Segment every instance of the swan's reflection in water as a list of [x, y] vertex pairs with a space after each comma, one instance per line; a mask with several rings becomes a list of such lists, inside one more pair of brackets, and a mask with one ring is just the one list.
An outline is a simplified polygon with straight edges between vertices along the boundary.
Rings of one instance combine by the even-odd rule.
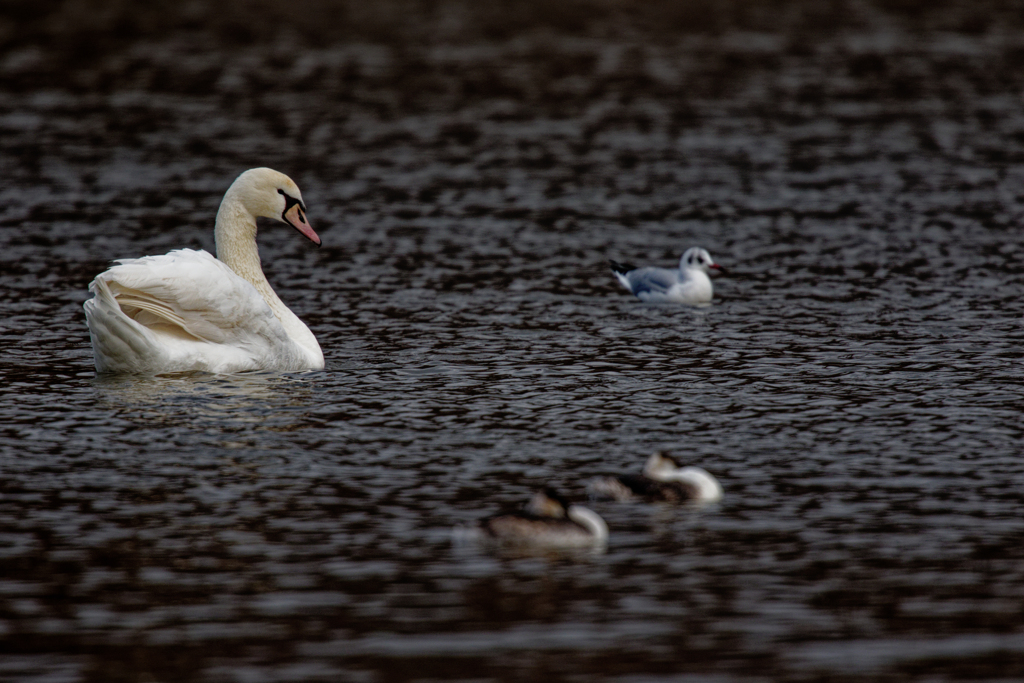
[[313, 387], [323, 373], [259, 373], [214, 375], [203, 373], [180, 373], [147, 377], [119, 376], [99, 376], [93, 382], [100, 407], [110, 410], [115, 416], [150, 428], [187, 426], [196, 430], [213, 429], [226, 434], [256, 430], [289, 431], [303, 427], [314, 397]]

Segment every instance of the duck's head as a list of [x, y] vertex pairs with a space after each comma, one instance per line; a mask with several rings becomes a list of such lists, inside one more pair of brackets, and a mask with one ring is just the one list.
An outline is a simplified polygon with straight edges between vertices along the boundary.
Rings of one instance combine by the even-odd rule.
[[550, 487], [546, 487], [534, 494], [534, 495], [525, 507], [526, 512], [542, 517], [561, 518], [565, 518], [569, 503], [556, 491]]
[[679, 463], [671, 456], [664, 451], [658, 451], [654, 452], [648, 459], [643, 469], [643, 474], [649, 478], [659, 481], [666, 481], [670, 480], [680, 467]]
[[602, 518], [590, 509], [579, 505], [572, 504], [551, 487], [546, 487], [536, 493], [526, 507], [527, 512], [538, 516], [555, 519], [566, 519], [578, 525], [589, 535], [588, 543], [604, 544], [608, 537], [608, 527]]
[[306, 209], [299, 188], [287, 175], [269, 168], [255, 168], [243, 172], [233, 183], [225, 197], [235, 196], [252, 216], [269, 218], [289, 224], [304, 236], [319, 247], [321, 240], [311, 227], [306, 217]]
[[710, 255], [705, 249], [697, 247], [693, 247], [684, 252], [681, 258], [679, 267], [681, 271], [694, 269], [709, 273], [713, 271], [725, 274], [725, 269], [721, 266], [716, 264]]
[[715, 477], [702, 468], [693, 466], [681, 467], [677, 461], [663, 451], [657, 451], [650, 456], [643, 469], [643, 474], [649, 478], [663, 483], [674, 482], [681, 482], [689, 485], [694, 489], [693, 501], [699, 503], [707, 503], [720, 501], [723, 495], [722, 487]]

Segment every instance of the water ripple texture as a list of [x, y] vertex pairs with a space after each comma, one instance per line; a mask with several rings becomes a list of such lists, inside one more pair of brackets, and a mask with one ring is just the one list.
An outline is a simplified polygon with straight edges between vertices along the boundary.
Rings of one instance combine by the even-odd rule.
[[[935, 8], [858, 3], [786, 2], [776, 14], [747, 3], [506, 2], [504, 13], [460, 3], [260, 3], [141, 10], [115, 4], [104, 14], [79, 1], [11, 10], [0, 51], [0, 387], [0, 679], [23, 681], [824, 681], [1024, 679], [1024, 460], [1024, 247], [1024, 10], [1019, 3], [938, 3]], [[283, 170], [298, 182], [324, 246], [316, 250], [280, 224], [260, 223], [260, 250], [269, 281], [321, 340], [326, 370], [292, 375], [96, 377], [81, 306], [90, 280], [113, 258], [213, 246], [212, 222], [223, 191], [241, 170], [261, 164]], [[579, 500], [591, 475], [633, 473], [659, 447], [714, 473], [726, 490], [722, 504], [701, 509], [591, 502], [612, 530], [603, 554], [506, 553], [453, 542], [452, 530], [524, 500], [546, 483]], [[606, 259], [669, 266], [696, 244], [729, 269], [711, 306], [643, 305], [616, 284]]]

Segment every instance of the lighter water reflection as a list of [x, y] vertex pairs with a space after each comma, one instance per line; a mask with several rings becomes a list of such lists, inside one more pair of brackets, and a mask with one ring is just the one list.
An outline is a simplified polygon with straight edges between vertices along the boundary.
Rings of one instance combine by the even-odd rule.
[[96, 393], [98, 407], [117, 417], [150, 427], [187, 424], [199, 427], [217, 427], [229, 431], [260, 425], [263, 429], [283, 431], [300, 426], [314, 401], [315, 384], [323, 379], [322, 373], [244, 373], [232, 375], [211, 375], [198, 372], [147, 377], [127, 376], [98, 376], [91, 381]]

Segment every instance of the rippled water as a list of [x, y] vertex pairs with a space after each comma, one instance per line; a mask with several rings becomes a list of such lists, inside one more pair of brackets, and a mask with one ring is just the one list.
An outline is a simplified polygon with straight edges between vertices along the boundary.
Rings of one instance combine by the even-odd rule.
[[[59, 77], [48, 52], [17, 45], [4, 56], [0, 148], [6, 179], [0, 191], [0, 335], [3, 341], [0, 414], [0, 679], [25, 681], [566, 680], [955, 680], [1024, 677], [1022, 502], [1024, 251], [1024, 41], [1011, 30], [909, 32], [884, 22], [825, 34], [727, 32], [654, 41], [641, 34], [554, 37], [549, 32], [403, 46], [363, 42], [198, 49], [188, 36], [130, 43]], [[212, 220], [223, 191], [239, 171], [270, 164], [297, 179], [325, 247], [317, 250], [280, 224], [261, 224], [260, 249], [270, 282], [320, 339], [327, 370], [295, 375], [96, 378], [81, 307], [89, 281], [111, 258], [212, 245]], [[521, 502], [544, 483], [579, 498], [591, 474], [635, 472], [657, 447], [717, 474], [726, 492], [722, 504], [702, 510], [593, 503], [612, 529], [605, 554], [513, 556], [451, 544], [451, 528]], [[731, 270], [709, 308], [642, 304], [617, 287], [605, 259], [669, 265], [694, 244]]]

